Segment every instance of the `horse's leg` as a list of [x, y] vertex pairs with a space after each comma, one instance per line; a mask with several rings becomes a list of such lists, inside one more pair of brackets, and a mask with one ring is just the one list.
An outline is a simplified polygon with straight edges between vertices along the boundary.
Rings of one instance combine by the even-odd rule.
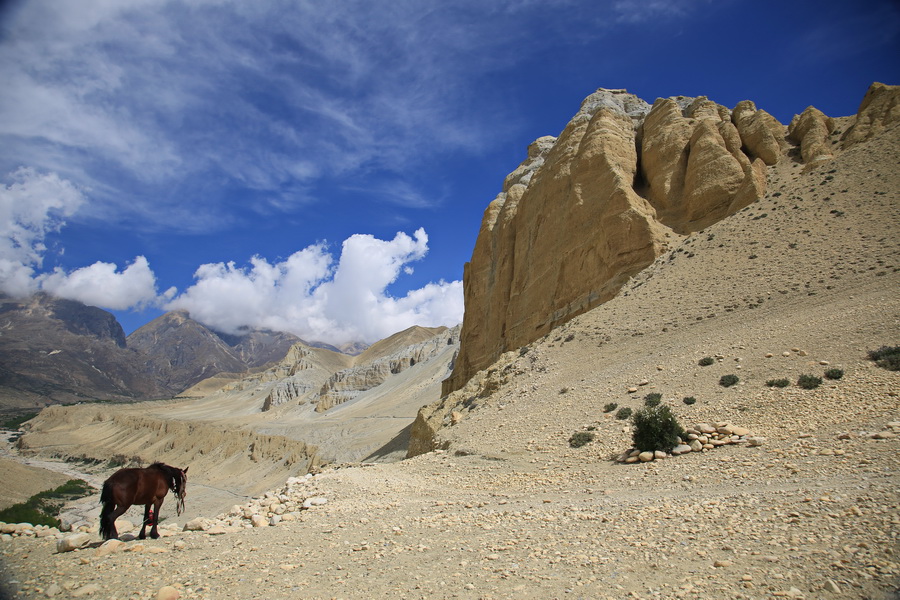
[[110, 533], [109, 539], [118, 539], [118, 533], [115, 524], [116, 520], [126, 512], [131, 505], [116, 504], [114, 509], [108, 516], [108, 530]]
[[160, 536], [157, 530], [157, 526], [159, 521], [160, 508], [163, 502], [163, 498], [158, 498], [160, 499], [155, 500], [152, 518], [152, 527], [150, 533], [150, 537], [157, 540]]
[[150, 512], [151, 504], [149, 503], [145, 505], [144, 515], [141, 530], [139, 535], [139, 539], [145, 539], [146, 535], [145, 530], [148, 524], [150, 524]]

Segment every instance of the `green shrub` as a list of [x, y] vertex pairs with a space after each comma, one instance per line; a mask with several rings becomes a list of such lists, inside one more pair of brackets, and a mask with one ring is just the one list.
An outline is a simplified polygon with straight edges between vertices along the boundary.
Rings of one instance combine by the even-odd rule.
[[698, 366], [709, 366], [713, 364], [714, 364], [715, 360], [711, 357], [707, 356], [699, 360], [698, 364], [700, 365]]
[[85, 482], [81, 480], [69, 480], [64, 484], [52, 490], [43, 491], [36, 494], [24, 502], [16, 504], [0, 511], [0, 521], [11, 523], [21, 523], [26, 522], [35, 525], [45, 525], [51, 527], [59, 527], [60, 523], [58, 518], [59, 510], [67, 501], [89, 495], [92, 488]]
[[108, 460], [108, 467], [111, 468], [121, 467], [129, 463], [128, 457], [123, 454], [117, 454]]
[[578, 448], [590, 442], [594, 439], [594, 434], [587, 431], [580, 431], [572, 435], [569, 439], [569, 445], [574, 448]]
[[618, 407], [618, 403], [610, 402], [612, 403], [607, 403], [604, 407], [603, 411], [604, 413], [608, 413], [613, 411]]
[[832, 380], [838, 380], [842, 378], [844, 374], [843, 370], [836, 368], [827, 369], [824, 373], [825, 377]]
[[732, 374], [728, 374], [721, 377], [719, 381], [719, 385], [727, 388], [736, 385], [740, 379], [736, 375]]
[[683, 399], [683, 403], [687, 405], [692, 405], [696, 403], [696, 398], [694, 397], [686, 397]]
[[633, 420], [635, 428], [633, 435], [634, 447], [641, 451], [654, 451], [658, 450], [667, 452], [680, 443], [680, 437], [684, 435], [684, 430], [675, 417], [668, 406], [664, 405], [640, 408], [634, 415]]
[[765, 383], [769, 387], [773, 387], [784, 388], [790, 385], [790, 381], [785, 378], [776, 379], [769, 380]]
[[618, 410], [616, 414], [616, 418], [620, 420], [625, 420], [631, 417], [633, 410], [629, 407], [623, 407]]
[[653, 392], [655, 393], [650, 393], [645, 396], [644, 399], [645, 406], [650, 407], [658, 406], [661, 402], [662, 398], [662, 394]]
[[882, 368], [893, 371], [900, 371], [900, 346], [889, 347], [883, 345], [881, 348], [868, 352], [868, 359], [875, 361], [876, 365]]
[[822, 382], [821, 378], [811, 375], [804, 374], [799, 377], [797, 383], [798, 386], [804, 389], [814, 389], [820, 386]]
[[11, 417], [0, 423], [0, 429], [15, 430], [19, 428], [25, 422], [37, 416], [38, 413], [33, 412], [13, 417]]

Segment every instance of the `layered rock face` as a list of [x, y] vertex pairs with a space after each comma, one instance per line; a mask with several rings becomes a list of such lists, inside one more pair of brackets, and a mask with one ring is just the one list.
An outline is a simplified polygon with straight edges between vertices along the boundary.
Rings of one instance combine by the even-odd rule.
[[[558, 138], [541, 137], [529, 147], [528, 158], [505, 179], [502, 192], [487, 207], [472, 256], [464, 271], [465, 307], [460, 350], [452, 375], [443, 383], [443, 395], [459, 389], [478, 371], [493, 363], [503, 352], [524, 346], [571, 318], [613, 297], [627, 279], [653, 262], [672, 242], [721, 220], [766, 194], [766, 168], [784, 159], [797, 147], [804, 163], [829, 159], [827, 137], [835, 127], [828, 117], [811, 107], [786, 127], [748, 100], [730, 110], [703, 97], [658, 99], [652, 106], [623, 90], [600, 90], [589, 96]], [[845, 144], [855, 143], [900, 118], [896, 87], [874, 84], [863, 102], [856, 124], [844, 135]]]
[[[250, 390], [269, 384], [270, 388], [262, 407], [262, 411], [268, 411], [287, 403], [315, 405], [315, 412], [321, 413], [355, 398], [415, 365], [430, 360], [447, 347], [457, 345], [459, 340], [459, 327], [451, 329], [439, 328], [432, 330], [417, 327], [421, 336], [428, 336], [425, 340], [395, 349], [389, 342], [393, 338], [402, 338], [409, 342], [408, 331], [399, 333], [373, 347], [375, 353], [367, 352], [355, 358], [297, 344], [278, 365], [261, 373], [247, 377], [226, 387], [224, 391]], [[379, 348], [388, 351], [382, 355], [377, 352]]]
[[422, 342], [409, 346], [385, 356], [376, 359], [371, 362], [345, 369], [332, 375], [322, 387], [315, 400], [317, 412], [322, 412], [357, 397], [361, 394], [380, 385], [393, 375], [397, 375], [415, 365], [427, 361], [436, 356], [448, 346], [459, 344], [459, 326], [438, 334]]

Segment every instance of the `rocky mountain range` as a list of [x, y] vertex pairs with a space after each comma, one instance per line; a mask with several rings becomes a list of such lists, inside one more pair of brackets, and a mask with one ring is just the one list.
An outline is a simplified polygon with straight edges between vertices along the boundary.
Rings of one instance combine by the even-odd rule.
[[0, 298], [0, 411], [13, 412], [33, 409], [52, 404], [94, 400], [131, 401], [171, 397], [211, 376], [222, 373], [243, 374], [281, 360], [291, 347], [303, 340], [291, 334], [260, 330], [248, 330], [231, 335], [213, 331], [182, 312], [167, 313], [127, 336], [113, 315], [101, 309], [40, 293], [28, 299]]
[[111, 314], [98, 308], [86, 306], [78, 302], [54, 298], [45, 294], [38, 294], [24, 301], [3, 296], [0, 304], [0, 409], [32, 409], [56, 403], [68, 403], [93, 399], [112, 400], [130, 400], [166, 396], [172, 389], [146, 373], [143, 354], [128, 347], [123, 329]]

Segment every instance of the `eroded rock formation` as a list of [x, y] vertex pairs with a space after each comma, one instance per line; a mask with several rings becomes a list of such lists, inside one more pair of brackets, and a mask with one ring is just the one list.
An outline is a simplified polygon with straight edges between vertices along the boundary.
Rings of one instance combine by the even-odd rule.
[[900, 86], [883, 84], [877, 82], [872, 84], [863, 99], [859, 108], [856, 121], [843, 135], [841, 139], [843, 148], [847, 148], [856, 143], [867, 140], [883, 129], [895, 123], [900, 121]]
[[[505, 179], [501, 193], [487, 206], [470, 263], [464, 267], [465, 309], [460, 351], [452, 375], [444, 382], [443, 395], [456, 391], [505, 352], [525, 346], [571, 318], [613, 297], [629, 277], [647, 267], [679, 237], [701, 230], [765, 196], [767, 168], [783, 160], [792, 160], [795, 145], [804, 163], [826, 160], [831, 156], [828, 138], [834, 127], [832, 119], [810, 107], [787, 127], [749, 101], [742, 101], [732, 111], [703, 97], [658, 99], [652, 106], [623, 90], [600, 90], [589, 96], [558, 138], [541, 137], [529, 147], [527, 159]], [[897, 87], [874, 84], [864, 99], [855, 123], [843, 136], [845, 146], [862, 139], [900, 119]]]
[[458, 344], [459, 327], [455, 327], [432, 337], [422, 342], [406, 347], [391, 354], [366, 363], [342, 370], [332, 375], [321, 388], [316, 398], [312, 401], [316, 402], [316, 412], [322, 412], [355, 398], [364, 392], [380, 385], [393, 375], [396, 375], [415, 365], [426, 361], [437, 355], [449, 345]]

